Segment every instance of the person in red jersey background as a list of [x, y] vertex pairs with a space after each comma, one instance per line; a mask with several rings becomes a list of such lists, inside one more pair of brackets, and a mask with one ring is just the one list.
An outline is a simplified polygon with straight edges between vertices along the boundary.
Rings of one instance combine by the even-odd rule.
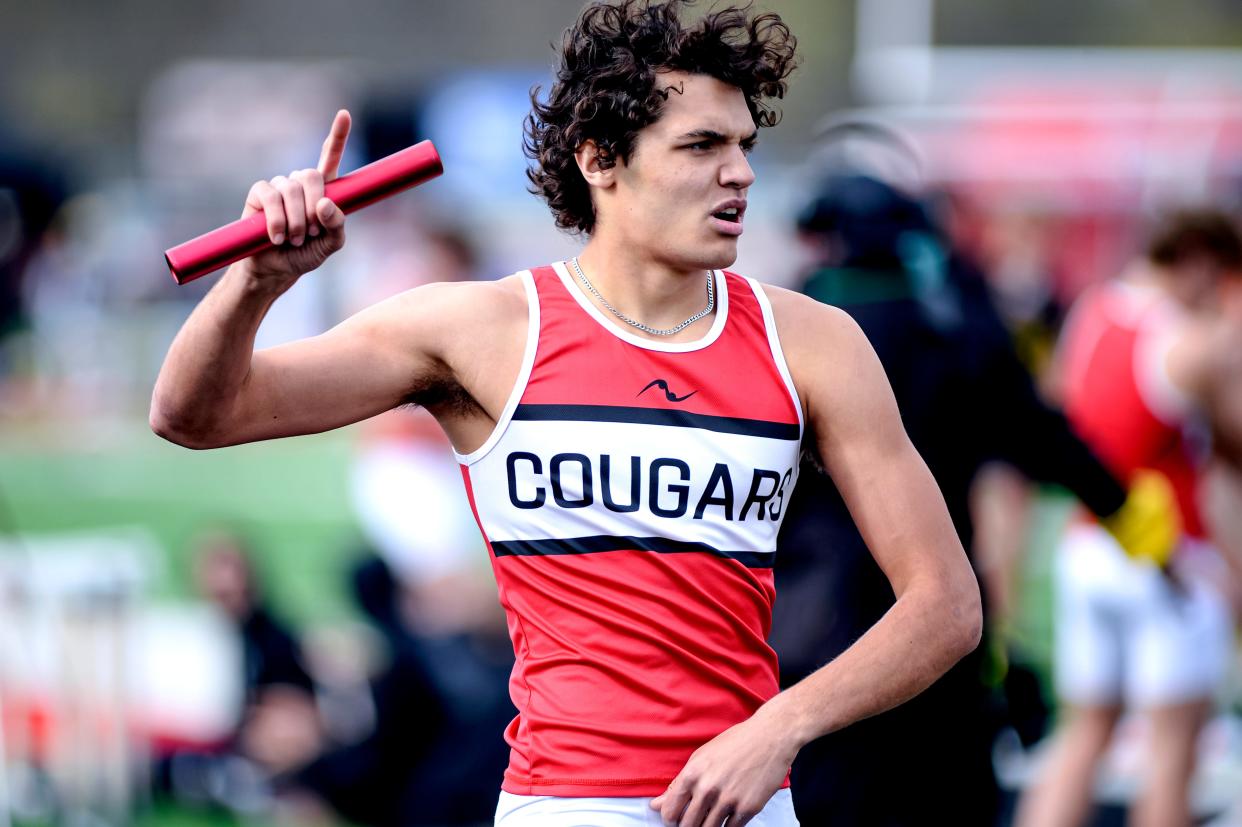
[[1132, 822], [1140, 827], [1178, 827], [1191, 824], [1189, 794], [1199, 735], [1211, 711], [1214, 693], [1227, 673], [1233, 647], [1227, 593], [1242, 564], [1213, 548], [1199, 505], [1203, 458], [1187, 435], [1208, 418], [1220, 452], [1238, 444], [1242, 429], [1242, 327], [1221, 313], [1222, 297], [1242, 283], [1242, 238], [1228, 215], [1210, 210], [1188, 210], [1169, 216], [1154, 234], [1144, 257], [1119, 277], [1087, 291], [1073, 307], [1061, 347], [1066, 416], [1075, 429], [1113, 471], [1136, 487], [1158, 485], [1170, 487], [1180, 510], [1181, 538], [1169, 560], [1142, 561], [1128, 557], [1099, 525], [1083, 522], [1071, 527], [1061, 549], [1057, 582], [1055, 678], [1058, 692], [1068, 711], [1047, 770], [1019, 809], [1019, 825], [1034, 827], [1087, 823], [1096, 770], [1125, 707], [1142, 712], [1147, 726], [1147, 774], [1132, 807]]
[[[904, 431], [883, 371], [858, 327], [841, 311], [732, 273], [754, 175], [747, 157], [762, 128], [778, 121], [765, 101], [783, 96], [794, 59], [795, 39], [778, 16], [729, 7], [683, 23], [683, 2], [592, 3], [564, 35], [555, 83], [526, 124], [533, 189], [548, 201], [559, 226], [588, 237], [579, 257], [490, 282], [427, 285], [383, 301], [317, 337], [254, 353], [253, 334], [271, 303], [343, 244], [345, 216], [321, 192], [335, 174], [349, 130], [349, 113], [337, 114], [318, 167], [253, 185], [244, 214], [263, 211], [275, 248], [232, 266], [174, 340], [154, 390], [151, 419], [155, 432], [182, 445], [203, 448], [327, 430], [412, 402], [430, 410], [453, 445], [477, 521], [487, 541], [517, 660], [509, 687], [519, 714], [505, 733], [512, 749], [495, 821], [504, 825], [796, 825], [788, 788], [789, 765], [803, 743], [914, 696], [979, 642], [979, 591], [938, 489]], [[804, 444], [815, 450], [841, 490], [897, 597], [894, 607], [851, 649], [795, 686], [778, 693], [776, 658], [766, 641], [774, 596], [771, 567], [776, 538]]]

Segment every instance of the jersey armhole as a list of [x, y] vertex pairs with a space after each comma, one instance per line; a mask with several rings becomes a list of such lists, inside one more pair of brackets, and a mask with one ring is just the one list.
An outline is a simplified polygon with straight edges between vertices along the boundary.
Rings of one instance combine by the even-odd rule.
[[540, 309], [539, 298], [532, 272], [527, 270], [518, 274], [526, 291], [528, 315], [528, 327], [523, 359], [517, 378], [508, 398], [506, 405], [489, 436], [479, 448], [467, 454], [462, 454], [454, 450], [454, 456], [461, 465], [471, 466], [485, 457], [504, 434], [525, 391], [533, 366], [537, 350], [540, 328]]
[[744, 277], [750, 286], [761, 309], [768, 343], [775, 364], [788, 392], [798, 419], [800, 440], [804, 437], [805, 426], [803, 410], [799, 396], [786, 362], [781, 345], [772, 307], [762, 285], [752, 278]]

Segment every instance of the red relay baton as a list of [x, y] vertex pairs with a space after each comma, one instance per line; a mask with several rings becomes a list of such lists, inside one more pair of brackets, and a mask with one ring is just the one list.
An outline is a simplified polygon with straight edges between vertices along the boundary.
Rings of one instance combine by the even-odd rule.
[[[325, 185], [325, 195], [347, 214], [389, 197], [440, 175], [443, 171], [441, 159], [431, 141], [423, 141], [358, 169]], [[267, 234], [265, 216], [259, 212], [211, 231], [165, 251], [165, 258], [174, 280], [182, 285], [273, 246]]]

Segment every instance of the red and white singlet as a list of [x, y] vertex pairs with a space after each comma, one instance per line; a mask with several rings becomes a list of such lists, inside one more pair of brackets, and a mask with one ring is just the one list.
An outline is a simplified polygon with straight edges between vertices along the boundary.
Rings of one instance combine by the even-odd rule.
[[504, 733], [512, 751], [502, 789], [512, 794], [567, 796], [654, 796], [663, 792], [695, 749], [748, 716], [778, 691], [776, 655], [767, 644], [774, 596], [772, 565], [780, 523], [796, 480], [803, 425], [801, 407], [780, 348], [769, 304], [759, 285], [730, 272], [716, 272], [717, 314], [709, 333], [695, 342], [665, 344], [634, 336], [607, 320], [559, 264], [521, 273], [528, 297], [529, 333], [522, 368], [502, 416], [484, 446], [459, 459], [472, 507], [488, 546], [517, 659], [509, 687], [519, 714]]
[[1062, 352], [1065, 360], [1065, 414], [1076, 432], [1117, 476], [1126, 481], [1140, 468], [1160, 471], [1170, 480], [1177, 498], [1185, 533], [1192, 538], [1203, 538], [1204, 528], [1197, 502], [1195, 465], [1184, 435], [1191, 404], [1169, 380], [1165, 360], [1183, 312], [1153, 288], [1114, 281], [1094, 287], [1080, 297], [1069, 319]]
[[1084, 293], [1072, 312], [1062, 346], [1066, 372], [1066, 415], [1076, 430], [1118, 477], [1128, 480], [1139, 469], [1159, 470], [1172, 482], [1185, 534], [1170, 565], [1177, 576], [1176, 588], [1156, 567], [1133, 560], [1101, 526], [1083, 522], [1069, 527], [1057, 556], [1054, 677], [1061, 698], [1078, 705], [1125, 704], [1146, 708], [1209, 699], [1227, 674], [1232, 651], [1230, 613], [1220, 589], [1226, 570], [1218, 554], [1204, 539], [1204, 528], [1196, 498], [1196, 466], [1184, 432], [1192, 416], [1193, 405], [1169, 380], [1167, 359], [1184, 319], [1184, 311], [1154, 288], [1112, 281]]

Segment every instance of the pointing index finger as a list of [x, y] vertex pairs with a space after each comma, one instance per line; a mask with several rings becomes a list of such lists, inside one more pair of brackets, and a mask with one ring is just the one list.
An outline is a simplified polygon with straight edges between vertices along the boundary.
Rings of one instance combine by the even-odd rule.
[[323, 174], [325, 182], [333, 180], [338, 177], [339, 167], [351, 127], [351, 116], [347, 110], [342, 109], [337, 112], [328, 135], [324, 142], [318, 166], [319, 171]]

